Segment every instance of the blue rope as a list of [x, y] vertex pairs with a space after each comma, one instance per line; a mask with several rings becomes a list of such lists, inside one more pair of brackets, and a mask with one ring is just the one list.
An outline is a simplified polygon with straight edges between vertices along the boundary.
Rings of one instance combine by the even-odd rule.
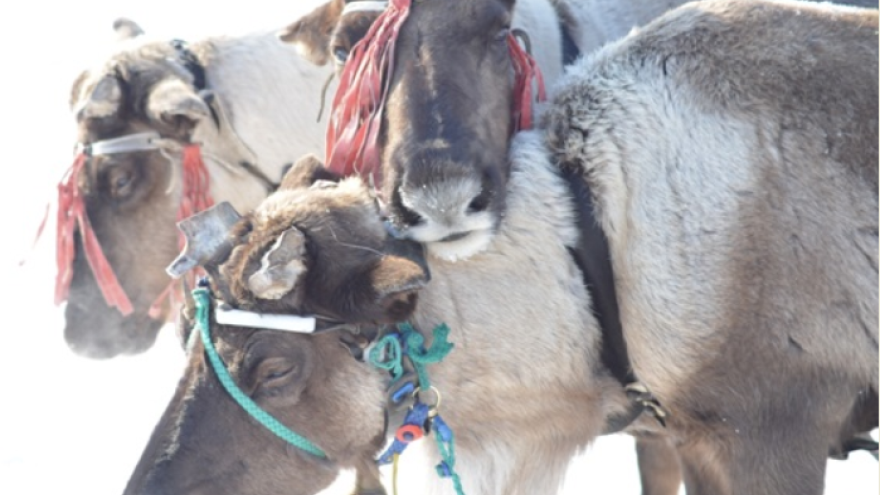
[[[405, 322], [398, 325], [399, 333], [390, 333], [382, 337], [368, 354], [368, 361], [376, 367], [390, 372], [395, 382], [403, 375], [403, 359], [408, 357], [417, 375], [419, 390], [426, 390], [432, 387], [426, 368], [427, 364], [440, 363], [453, 348], [453, 344], [448, 342], [449, 327], [445, 324], [441, 324], [434, 328], [432, 346], [426, 350], [424, 346], [424, 336], [415, 330], [411, 324]], [[411, 442], [420, 438], [411, 435], [414, 428], [426, 435], [432, 428], [436, 433], [436, 441], [442, 460], [435, 468], [441, 478], [451, 478], [457, 495], [465, 495], [459, 475], [455, 471], [455, 441], [453, 432], [437, 412], [417, 398], [415, 402], [408, 412], [403, 423], [398, 429], [393, 442], [377, 460], [377, 464], [384, 465], [393, 462], [401, 455]], [[400, 390], [394, 393], [395, 398]]]
[[227, 392], [248, 414], [278, 437], [288, 442], [292, 445], [304, 451], [321, 458], [326, 458], [326, 454], [321, 449], [305, 438], [285, 426], [258, 405], [237, 386], [215, 348], [211, 339], [210, 330], [209, 312], [211, 295], [208, 288], [198, 288], [193, 291], [197, 311], [196, 319], [207, 356], [219, 380]]
[[[412, 426], [417, 427], [420, 431], [424, 430], [424, 426], [428, 420], [430, 411], [429, 407], [425, 404], [420, 402], [415, 404], [408, 412], [399, 430], [407, 426]], [[409, 444], [418, 438], [403, 439], [397, 438], [401, 435], [395, 435], [394, 441], [377, 460], [377, 465], [385, 465], [392, 462], [394, 455], [398, 455], [402, 454]]]

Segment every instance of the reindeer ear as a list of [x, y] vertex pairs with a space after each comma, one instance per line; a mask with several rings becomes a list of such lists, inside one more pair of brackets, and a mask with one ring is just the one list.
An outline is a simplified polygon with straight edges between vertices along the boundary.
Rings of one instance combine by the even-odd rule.
[[430, 277], [425, 268], [415, 261], [396, 255], [385, 255], [370, 273], [371, 285], [375, 292], [376, 302], [380, 307], [384, 318], [390, 322], [397, 322], [406, 320], [411, 316], [416, 307], [418, 292], [427, 285]]
[[112, 25], [116, 33], [116, 40], [119, 42], [135, 38], [144, 34], [144, 32], [136, 22], [126, 18], [117, 18]]
[[152, 120], [167, 127], [181, 137], [189, 137], [192, 131], [202, 119], [211, 117], [211, 112], [206, 102], [183, 81], [178, 79], [166, 79], [155, 85], [149, 95], [146, 107], [147, 116]]
[[299, 54], [314, 64], [322, 66], [327, 63], [329, 56], [329, 46], [332, 33], [340, 19], [344, 4], [343, 0], [331, 0], [282, 30], [277, 34], [280, 40], [293, 45]]
[[307, 188], [318, 182], [337, 182], [339, 178], [325, 167], [319, 158], [313, 154], [309, 154], [302, 157], [286, 171], [278, 190], [299, 189]]
[[305, 261], [305, 235], [294, 226], [282, 233], [282, 234], [268, 252], [263, 257], [260, 268], [248, 278], [248, 287], [255, 296], [262, 299], [280, 299], [292, 291], [306, 270]]
[[[122, 100], [122, 90], [119, 82], [115, 75], [107, 74], [100, 79], [91, 89], [87, 96], [81, 94], [71, 97], [79, 102], [74, 107], [77, 120], [81, 121], [86, 119], [111, 117], [118, 114]], [[88, 76], [84, 75], [80, 76], [74, 84], [74, 92], [79, 93], [84, 90], [89, 91], [87, 84]]]

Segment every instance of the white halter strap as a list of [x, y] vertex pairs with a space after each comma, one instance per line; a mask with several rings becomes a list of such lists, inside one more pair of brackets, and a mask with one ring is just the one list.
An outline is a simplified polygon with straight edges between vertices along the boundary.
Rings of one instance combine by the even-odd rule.
[[284, 314], [264, 314], [236, 309], [232, 309], [218, 302], [215, 309], [215, 319], [220, 324], [285, 331], [297, 333], [313, 333], [316, 328], [316, 317], [306, 317]]
[[90, 155], [106, 155], [138, 151], [151, 150], [160, 149], [162, 141], [161, 136], [156, 131], [149, 131], [147, 132], [135, 133], [96, 142], [79, 146]]
[[388, 4], [388, 1], [352, 1], [345, 4], [341, 15], [343, 16], [347, 14], [358, 12], [380, 12], [385, 10]]

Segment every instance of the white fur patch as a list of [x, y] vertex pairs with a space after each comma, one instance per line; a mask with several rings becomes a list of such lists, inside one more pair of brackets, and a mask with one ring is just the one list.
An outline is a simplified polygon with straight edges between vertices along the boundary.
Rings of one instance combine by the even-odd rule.
[[427, 251], [433, 256], [453, 262], [462, 259], [466, 259], [486, 249], [491, 244], [494, 234], [493, 229], [482, 229], [469, 232], [465, 237], [453, 241], [441, 242], [430, 242], [426, 244]]
[[[401, 190], [401, 200], [404, 206], [423, 217], [423, 222], [404, 231], [406, 237], [421, 242], [427, 243], [429, 251], [444, 259], [451, 260], [467, 258], [484, 249], [491, 239], [498, 220], [492, 212], [484, 211], [469, 214], [467, 206], [481, 191], [481, 186], [476, 180], [464, 179], [440, 182], [412, 192]], [[454, 236], [454, 240], [444, 240]]]

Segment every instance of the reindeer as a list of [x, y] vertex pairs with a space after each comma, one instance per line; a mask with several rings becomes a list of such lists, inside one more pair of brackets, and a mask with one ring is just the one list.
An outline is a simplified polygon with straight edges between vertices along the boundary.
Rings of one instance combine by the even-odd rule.
[[681, 456], [687, 486], [698, 485], [702, 493], [821, 494], [827, 455], [841, 451], [849, 433], [877, 428], [878, 345], [877, 224], [877, 11], [788, 1], [711, 1], [687, 4], [570, 69], [558, 85], [542, 122], [554, 159], [562, 169], [582, 177], [595, 210], [595, 221], [607, 237], [623, 333], [633, 371], [668, 411], [668, 433]]
[[[506, 213], [487, 249], [452, 265], [438, 256], [429, 257], [432, 280], [422, 291], [413, 319], [424, 329], [438, 320], [420, 320], [419, 312], [443, 306], [436, 318], [449, 318], [463, 310], [437, 303], [428, 295], [439, 286], [436, 266], [459, 268], [480, 279], [456, 288], [467, 303], [493, 293], [481, 284], [504, 280], [508, 299], [480, 307], [502, 317], [515, 310], [508, 302], [554, 263], [571, 262], [565, 251], [584, 247], [573, 230], [577, 219], [599, 226], [607, 241], [623, 332], [632, 370], [667, 410], [665, 433], [681, 455], [686, 482], [708, 493], [820, 494], [828, 450], [840, 452], [849, 434], [877, 426], [877, 116], [877, 12], [827, 5], [761, 1], [710, 1], [685, 5], [579, 63], [560, 83], [545, 114], [541, 133], [549, 149], [522, 132], [514, 141]], [[516, 241], [516, 247], [542, 256], [519, 258], [509, 251], [503, 255], [521, 267], [538, 266], [537, 273], [510, 279], [488, 275], [486, 257], [497, 255], [509, 232], [523, 233], [542, 231], [536, 241], [571, 232], [562, 250]], [[545, 163], [550, 156], [575, 190], [529, 190], [531, 227], [523, 229], [516, 205], [522, 193], [513, 183], [543, 187], [543, 176], [528, 164]], [[196, 435], [175, 420], [182, 407], [174, 402], [147, 452], [160, 452], [164, 441]], [[608, 378], [595, 347], [600, 340], [590, 314], [582, 331], [590, 343], [593, 375]], [[190, 449], [158, 467], [198, 472], [186, 459], [199, 457]], [[243, 281], [274, 258], [261, 249], [248, 262], [253, 272], [239, 272]], [[505, 485], [486, 473], [477, 477], [496, 489]], [[562, 205], [571, 207], [563, 223], [551, 212]], [[490, 321], [485, 316], [468, 318], [451, 327]], [[492, 365], [519, 379], [523, 375], [498, 363]], [[511, 331], [509, 339], [524, 333], [557, 334], [556, 325], [553, 332]], [[463, 345], [473, 344], [481, 333], [467, 333]], [[191, 384], [179, 397], [199, 396]], [[593, 301], [606, 287], [590, 287]], [[133, 487], [144, 480], [144, 471], [137, 471]], [[527, 401], [512, 414], [531, 411]], [[260, 245], [284, 245], [277, 237]], [[849, 74], [847, 85], [839, 82], [839, 73]], [[539, 229], [541, 221], [551, 225], [550, 233]], [[560, 459], [572, 452], [560, 446]], [[148, 455], [140, 466], [154, 465]]]
[[[538, 134], [524, 135], [511, 176], [507, 218], [489, 250], [464, 262], [425, 257], [410, 242], [389, 238], [369, 188], [357, 177], [338, 182], [319, 181], [307, 189], [301, 181], [319, 166], [316, 159], [305, 159], [293, 167], [282, 188], [237, 224], [227, 218], [221, 229], [203, 217], [190, 230], [188, 253], [172, 266], [176, 274], [200, 262], [212, 275], [213, 290], [227, 305], [259, 313], [320, 315], [320, 320], [346, 322], [348, 330], [326, 331], [310, 336], [210, 323], [216, 344], [235, 379], [261, 406], [323, 450], [327, 459], [291, 450], [285, 443], [246, 418], [245, 412], [220, 389], [197, 340], [193, 345], [185, 375], [128, 485], [126, 493], [275, 493], [312, 494], [329, 484], [342, 466], [358, 468], [361, 493], [380, 493], [374, 459], [391, 427], [384, 418], [389, 391], [387, 374], [353, 358], [348, 347], [356, 348], [376, 326], [408, 320], [428, 335], [437, 324], [447, 323], [455, 347], [445, 360], [430, 369], [432, 383], [443, 397], [440, 412], [456, 434], [457, 468], [466, 493], [515, 495], [551, 492], [560, 486], [570, 459], [605, 427], [607, 417], [629, 413], [623, 388], [601, 368], [597, 354], [600, 337], [581, 278], [566, 250], [577, 235], [570, 224], [573, 205], [544, 198], [566, 198], [566, 183], [554, 173]], [[430, 442], [412, 445], [432, 462], [412, 463], [407, 452], [400, 466], [422, 485], [412, 488], [413, 493], [452, 493], [452, 483], [431, 474], [439, 457]], [[519, 283], [526, 272], [530, 282], [527, 287]]]
[[[492, 12], [507, 11], [508, 15], [530, 11], [530, 6], [521, 3], [484, 1], [462, 6], [448, 6], [438, 2], [413, 7], [396, 41], [395, 72], [386, 76], [391, 80], [386, 109], [382, 115], [382, 130], [376, 145], [382, 158], [384, 214], [392, 220], [399, 236], [425, 242], [434, 254], [452, 259], [466, 257], [479, 250], [491, 237], [492, 228], [503, 220], [503, 181], [508, 167], [507, 148], [484, 136], [487, 128], [495, 128], [494, 136], [510, 136], [510, 94], [496, 89], [510, 87], [510, 68], [487, 69], [484, 63], [477, 69], [462, 62], [469, 56], [482, 57], [482, 49], [471, 46], [469, 32], [490, 36], [496, 17], [475, 15], [473, 11]], [[611, 41], [633, 25], [643, 24], [657, 14], [637, 2], [614, 2], [603, 7], [601, 2], [557, 3], [563, 18], [576, 21], [562, 23], [575, 38], [579, 47], [588, 54], [601, 43], [586, 43], [584, 36], [590, 33], [609, 33], [603, 41]], [[340, 67], [346, 61], [346, 50], [362, 31], [363, 11], [341, 16], [331, 1], [322, 13], [320, 9], [289, 27], [282, 38], [295, 43], [306, 54], [332, 53]], [[658, 459], [664, 460], [672, 458], [662, 447], [662, 439], [643, 445], [639, 457], [644, 471]], [[323, 31], [325, 38], [315, 34], [318, 16], [326, 26], [338, 19], [337, 27]], [[442, 125], [421, 116], [430, 114], [429, 108], [443, 110]], [[655, 474], [653, 485], [676, 485], [675, 480], [661, 480]], [[446, 142], [441, 150], [423, 150], [429, 143]], [[644, 451], [659, 449], [660, 453], [642, 461]], [[482, 102], [480, 112], [474, 112], [470, 98]], [[616, 16], [612, 9], [631, 9], [627, 15]], [[845, 2], [876, 8], [877, 2]], [[617, 310], [609, 302], [606, 312], [613, 315]], [[675, 489], [660, 488], [658, 493], [674, 493]], [[688, 485], [694, 492], [697, 481], [692, 480]], [[425, 86], [439, 89], [425, 92]], [[547, 38], [538, 38], [537, 45]]]
[[[84, 71], [73, 84], [70, 104], [78, 126], [77, 140], [87, 161], [67, 184], [76, 185], [90, 226], [66, 237], [72, 262], [59, 266], [58, 302], [67, 300], [65, 339], [75, 352], [95, 359], [142, 352], [151, 347], [160, 327], [174, 312], [167, 296], [176, 290], [163, 270], [180, 249], [174, 224], [184, 212], [181, 202], [193, 202], [183, 191], [195, 188], [207, 189], [199, 202], [203, 208], [208, 200], [226, 200], [244, 210], [254, 206], [278, 185], [284, 167], [308, 151], [319, 149], [323, 134], [316, 120], [320, 103], [320, 90], [329, 73], [296, 56], [270, 32], [234, 37], [212, 37], [190, 42], [149, 39], [135, 23], [123, 19], [115, 23], [121, 39], [113, 53], [102, 64]], [[115, 277], [118, 283], [97, 284], [91, 265], [104, 256], [110, 269], [98, 270], [100, 278]], [[88, 238], [91, 231], [100, 247], [85, 254], [79, 238]], [[122, 302], [117, 309], [104, 302], [108, 284]], [[205, 163], [191, 175], [186, 160]]]

